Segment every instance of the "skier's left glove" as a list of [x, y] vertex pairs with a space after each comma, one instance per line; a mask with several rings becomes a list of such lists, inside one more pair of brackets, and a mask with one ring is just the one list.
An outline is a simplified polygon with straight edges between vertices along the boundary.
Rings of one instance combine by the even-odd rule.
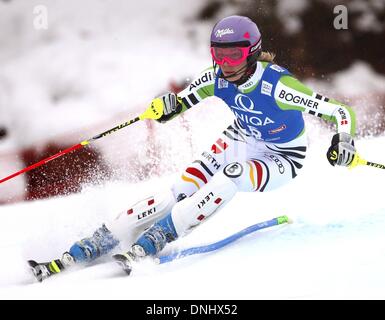
[[333, 136], [331, 144], [327, 152], [327, 158], [330, 164], [334, 166], [337, 165], [344, 166], [348, 166], [351, 164], [356, 153], [356, 149], [354, 146], [354, 141], [351, 135], [347, 133], [338, 133]]

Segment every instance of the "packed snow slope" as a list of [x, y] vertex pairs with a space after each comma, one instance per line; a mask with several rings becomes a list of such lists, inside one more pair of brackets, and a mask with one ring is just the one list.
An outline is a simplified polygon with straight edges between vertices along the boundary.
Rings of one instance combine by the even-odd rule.
[[[270, 193], [239, 194], [221, 211], [188, 236], [173, 243], [165, 252], [217, 241], [250, 225], [285, 214], [293, 218], [294, 224], [254, 233], [217, 252], [187, 258], [159, 266], [148, 260], [139, 264], [130, 277], [125, 277], [114, 263], [102, 263], [64, 273], [42, 283], [35, 283], [26, 264], [27, 258], [42, 261], [58, 258], [76, 241], [91, 234], [98, 227], [137, 201], [166, 188], [180, 175], [180, 171], [203, 150], [209, 149], [220, 133], [233, 120], [230, 111], [215, 98], [206, 100], [183, 116], [165, 125], [154, 123], [155, 146], [162, 158], [154, 166], [150, 180], [130, 184], [128, 171], [135, 170], [131, 156], [145, 162], [146, 129], [143, 121], [95, 143], [121, 178], [101, 185], [85, 185], [81, 194], [0, 207], [0, 299], [42, 298], [55, 299], [244, 299], [385, 298], [385, 281], [383, 275], [385, 264], [385, 209], [382, 184], [385, 172], [377, 168], [359, 167], [353, 170], [330, 167], [325, 156], [333, 132], [313, 117], [306, 117], [309, 141], [306, 165], [292, 183]], [[95, 124], [116, 114], [126, 114], [116, 125], [137, 112], [132, 106], [144, 108], [151, 98], [165, 89], [169, 81], [196, 75], [211, 63], [208, 48], [208, 33], [214, 21], [199, 24], [191, 18], [204, 1], [189, 2], [188, 6], [179, 0], [159, 1], [154, 0], [109, 2], [97, 0], [79, 2], [54, 0], [0, 3], [1, 42], [5, 44], [0, 56], [2, 67], [0, 74], [0, 120], [13, 131], [0, 145], [0, 152], [34, 144], [82, 129], [89, 131]], [[357, 149], [367, 161], [385, 162], [384, 137], [356, 139]], [[39, 4], [48, 5], [50, 24], [46, 33], [30, 29], [33, 6]], [[357, 90], [367, 79], [362, 79], [362, 70], [369, 70], [366, 65], [361, 65], [360, 76], [354, 76], [354, 65], [343, 75], [352, 81], [334, 84], [336, 89]], [[1, 166], [1, 177], [21, 169], [18, 159], [4, 160]], [[13, 188], [23, 189], [26, 181], [15, 179]], [[221, 15], [234, 14], [232, 8], [225, 8]], [[332, 97], [328, 88], [320, 86], [322, 93]], [[81, 135], [75, 139], [76, 144], [89, 136]], [[116, 157], [127, 163], [127, 167], [116, 162]], [[12, 27], [16, 25], [19, 32], [16, 36]], [[372, 70], [364, 74], [374, 77]]]
[[[300, 174], [292, 183], [270, 193], [239, 193], [225, 208], [188, 236], [175, 242], [166, 252], [174, 251], [194, 245], [210, 243], [221, 239], [252, 224], [284, 214], [295, 220], [293, 224], [254, 233], [216, 252], [189, 257], [159, 266], [148, 260], [138, 264], [131, 277], [125, 277], [114, 263], [105, 263], [69, 271], [41, 283], [34, 283], [25, 263], [26, 259], [48, 260], [59, 256], [76, 240], [88, 235], [101, 224], [146, 195], [167, 187], [178, 175], [153, 179], [139, 184], [109, 183], [103, 186], [85, 188], [81, 194], [49, 200], [1, 207], [2, 219], [0, 237], [1, 262], [2, 268], [0, 298], [133, 299], [250, 299], [385, 298], [385, 279], [383, 275], [385, 264], [385, 209], [382, 186], [384, 170], [367, 167], [358, 167], [353, 170], [331, 167], [324, 156], [329, 140], [326, 134], [311, 143], [306, 165]], [[385, 137], [368, 140], [357, 140], [357, 146], [363, 156], [376, 162], [385, 159], [384, 149]]]

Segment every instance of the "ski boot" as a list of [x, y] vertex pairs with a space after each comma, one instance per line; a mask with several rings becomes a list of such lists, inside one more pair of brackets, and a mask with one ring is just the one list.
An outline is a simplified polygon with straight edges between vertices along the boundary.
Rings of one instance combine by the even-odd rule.
[[108, 229], [103, 223], [102, 227], [98, 228], [91, 237], [85, 238], [77, 242], [70, 248], [69, 252], [74, 259], [76, 263], [90, 262], [101, 256], [106, 254], [109, 252], [119, 244], [119, 242]]
[[69, 252], [65, 252], [61, 259], [56, 259], [49, 262], [39, 263], [33, 260], [28, 260], [28, 264], [30, 267], [36, 279], [40, 282], [55, 274], [57, 274], [61, 272], [68, 267], [75, 263], [74, 259]]
[[113, 259], [120, 265], [125, 272], [129, 275], [131, 274], [132, 268], [133, 263], [147, 256], [154, 256], [162, 250], [166, 245], [169, 242], [176, 240], [178, 236], [177, 236], [174, 225], [172, 219], [171, 214], [169, 214], [157, 222], [151, 227], [142, 234], [136, 242], [131, 248], [128, 252], [120, 254], [113, 255]]
[[36, 278], [40, 282], [53, 275], [61, 272], [70, 266], [79, 263], [90, 262], [103, 255], [111, 251], [119, 242], [103, 223], [102, 227], [98, 228], [91, 237], [85, 238], [73, 244], [69, 251], [64, 253], [61, 259], [56, 259], [49, 262], [39, 263], [33, 260], [29, 260], [28, 263], [32, 270]]

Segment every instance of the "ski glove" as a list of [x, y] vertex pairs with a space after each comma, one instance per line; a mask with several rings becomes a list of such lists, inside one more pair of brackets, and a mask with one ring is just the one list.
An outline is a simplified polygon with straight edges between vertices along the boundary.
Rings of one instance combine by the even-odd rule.
[[351, 135], [347, 133], [338, 133], [333, 136], [332, 140], [331, 145], [327, 152], [327, 158], [330, 164], [334, 166], [336, 165], [345, 166], [349, 166], [352, 162], [356, 152], [356, 148], [354, 146], [354, 141]]
[[164, 123], [170, 120], [175, 116], [180, 113], [182, 109], [182, 105], [180, 101], [180, 98], [174, 93], [167, 93], [163, 95], [158, 98], [161, 99], [163, 103], [163, 115], [158, 119], [156, 120], [159, 122]]

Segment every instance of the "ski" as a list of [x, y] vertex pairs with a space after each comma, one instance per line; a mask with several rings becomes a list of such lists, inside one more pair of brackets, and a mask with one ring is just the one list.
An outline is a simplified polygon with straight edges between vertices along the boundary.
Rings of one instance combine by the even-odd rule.
[[57, 272], [54, 272], [54, 270], [50, 268], [50, 263], [39, 263], [34, 260], [28, 260], [27, 262], [33, 274], [38, 282], [41, 282]]
[[118, 264], [127, 275], [130, 275], [132, 271], [132, 262], [135, 261], [135, 258], [131, 252], [125, 252], [127, 253], [116, 254], [112, 256], [113, 260]]
[[263, 229], [272, 227], [283, 224], [293, 222], [285, 215], [273, 219], [255, 224], [244, 229], [224, 239], [214, 243], [202, 246], [196, 247], [188, 248], [176, 253], [159, 257], [155, 260], [160, 264], [165, 263], [188, 256], [192, 255], [205, 253], [217, 250], [235, 241], [244, 236], [249, 234]]
[[[293, 223], [285, 214], [284, 216], [280, 216], [273, 219], [258, 223], [242, 230], [224, 239], [214, 243], [197, 247], [188, 248], [176, 253], [155, 258], [155, 262], [159, 264], [163, 264], [178, 259], [192, 255], [205, 253], [217, 250], [235, 241], [244, 236], [257, 231], [268, 228], [288, 223]], [[132, 266], [133, 262], [137, 260], [136, 256], [129, 251], [129, 252], [114, 255], [113, 258], [122, 268], [126, 273], [128, 275], [130, 275], [132, 271]]]
[[[187, 248], [179, 252], [168, 255], [161, 256], [155, 258], [155, 263], [162, 264], [178, 259], [192, 255], [206, 253], [215, 251], [247, 235], [260, 230], [292, 222], [287, 216], [281, 216], [273, 219], [258, 223], [233, 234], [226, 238], [214, 243], [196, 247]], [[40, 282], [54, 275], [62, 272], [69, 266], [73, 265], [75, 263], [72, 257], [67, 253], [65, 253], [62, 259], [58, 259], [47, 262], [39, 263], [34, 260], [28, 260], [28, 264], [36, 280]], [[140, 257], [129, 251], [122, 253], [116, 254], [112, 256], [112, 260], [119, 265], [126, 275], [130, 275], [132, 272], [134, 262], [139, 262]]]
[[63, 255], [62, 259], [56, 259], [49, 262], [45, 262], [39, 263], [34, 260], [28, 260], [27, 263], [35, 278], [39, 283], [46, 279], [65, 270], [65, 268], [74, 264], [75, 263], [71, 255], [66, 251]]

